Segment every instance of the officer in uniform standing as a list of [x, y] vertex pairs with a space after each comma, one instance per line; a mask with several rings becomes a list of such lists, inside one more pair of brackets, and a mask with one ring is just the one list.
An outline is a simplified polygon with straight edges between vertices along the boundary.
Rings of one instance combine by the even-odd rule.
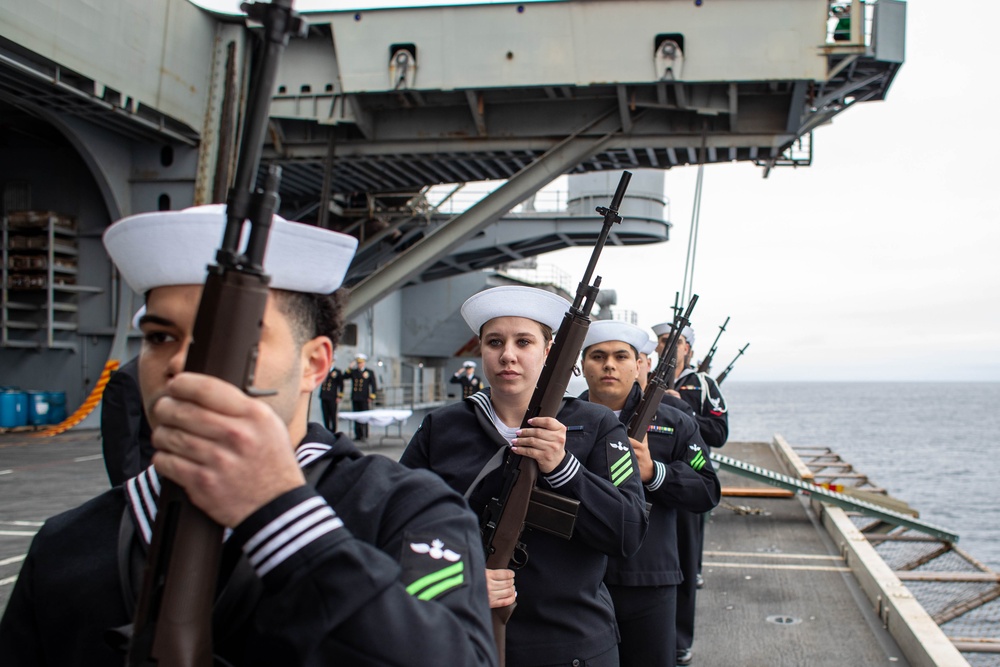
[[473, 394], [483, 389], [484, 385], [481, 379], [475, 375], [476, 365], [474, 361], [468, 360], [463, 363], [463, 369], [456, 372], [449, 381], [452, 384], [460, 384], [462, 387], [462, 399], [467, 398]]
[[642, 487], [635, 469], [636, 463], [625, 429], [609, 409], [573, 398], [566, 398], [556, 417], [536, 417], [520, 428], [552, 342], [552, 330], [560, 325], [570, 303], [549, 291], [521, 286], [499, 286], [473, 295], [461, 307], [463, 318], [480, 340], [483, 367], [489, 388], [426, 415], [400, 459], [410, 468], [426, 468], [440, 475], [451, 487], [466, 495], [474, 515], [479, 516], [492, 499], [502, 496], [504, 458], [515, 454], [535, 459], [539, 469], [538, 486], [580, 502], [573, 538], [568, 540], [529, 527], [520, 535], [528, 554], [527, 562], [513, 574], [511, 570], [488, 570], [490, 606], [503, 607], [517, 601], [506, 627], [506, 667], [569, 665], [618, 666], [617, 635], [613, 605], [603, 579], [609, 556], [627, 557], [638, 550], [647, 526]]
[[[689, 410], [698, 424], [701, 436], [708, 447], [723, 447], [728, 437], [728, 411], [720, 389], [715, 381], [705, 373], [699, 373], [692, 364], [695, 335], [692, 327], [688, 326], [682, 330], [677, 346], [674, 389], [667, 391], [664, 400], [681, 409]], [[705, 514], [680, 511], [678, 515], [678, 538], [681, 564], [684, 580], [678, 589], [677, 638], [677, 665], [687, 665], [693, 661], [693, 639], [697, 589], [701, 584], [700, 568], [702, 559]], [[652, 327], [658, 338], [657, 354], [662, 354], [673, 328], [673, 322], [665, 322]]]
[[[707, 512], [718, 504], [721, 494], [720, 483], [694, 421], [688, 414], [661, 402], [641, 441], [630, 440], [636, 455], [647, 502], [651, 504], [648, 532], [639, 551], [629, 558], [610, 558], [605, 580], [614, 602], [616, 618], [621, 636], [619, 655], [621, 667], [674, 667], [676, 658], [675, 632], [677, 589], [682, 580], [678, 553], [676, 511]], [[582, 367], [589, 389], [580, 397], [615, 411], [623, 425], [628, 426], [643, 397], [638, 378], [646, 372], [637, 364], [650, 339], [643, 329], [624, 322], [607, 320], [591, 323], [584, 343]]]
[[264, 665], [496, 665], [479, 529], [462, 498], [433, 475], [411, 471], [383, 456], [364, 456], [347, 438], [307, 422], [308, 403], [331, 367], [345, 295], [337, 292], [358, 242], [350, 236], [273, 217], [263, 268], [271, 277], [255, 369], [255, 385], [272, 391], [258, 398], [212, 375], [184, 372], [208, 263], [212, 263], [226, 219], [222, 205], [131, 216], [109, 227], [103, 236], [106, 249], [132, 291], [146, 296], [140, 369], [141, 391], [156, 450], [153, 466], [78, 508], [49, 519], [34, 537], [0, 624], [0, 653], [5, 667], [124, 664], [122, 648], [107, 639], [128, 632], [144, 569], [163, 478], [173, 480], [214, 522], [231, 529], [222, 547], [213, 628], [214, 663], [246, 666]]
[[[350, 381], [352, 389], [352, 411], [359, 412], [371, 409], [372, 403], [376, 397], [377, 383], [374, 373], [366, 368], [367, 355], [358, 352], [355, 359], [355, 364], [343, 376]], [[367, 440], [369, 432], [367, 423], [356, 421], [354, 427], [356, 440], [361, 441]]]
[[[320, 402], [325, 428], [331, 432], [337, 432], [338, 420], [337, 416], [338, 404], [343, 396], [344, 373], [334, 366], [330, 370], [320, 389]], [[335, 356], [333, 362], [337, 362]]]

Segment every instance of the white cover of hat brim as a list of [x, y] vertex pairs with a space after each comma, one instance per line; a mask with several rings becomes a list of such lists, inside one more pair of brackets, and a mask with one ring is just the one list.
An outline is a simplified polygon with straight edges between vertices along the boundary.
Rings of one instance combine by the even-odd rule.
[[[215, 262], [215, 255], [221, 243], [226, 220], [224, 205], [208, 205], [176, 211], [139, 214], [122, 219], [108, 228], [103, 237], [106, 249], [128, 285], [136, 292], [142, 294], [154, 288], [169, 285], [204, 284], [208, 265]], [[264, 271], [271, 276], [271, 288], [308, 293], [328, 294], [340, 287], [357, 246], [357, 240], [353, 237], [274, 216], [264, 260]]]
[[367, 361], [368, 358], [366, 354], [362, 353], [359, 353], [355, 355], [355, 360]]
[[613, 320], [601, 320], [590, 323], [583, 345], [583, 350], [593, 345], [613, 341], [621, 341], [629, 345], [640, 353], [649, 341], [649, 335], [642, 329], [626, 322]]
[[672, 322], [662, 322], [664, 323], [657, 324], [652, 327], [652, 330], [657, 337], [671, 332], [673, 327]]
[[639, 351], [641, 354], [650, 355], [655, 351], [657, 344], [657, 340], [647, 337], [647, 342], [645, 346], [641, 349]]
[[570, 305], [568, 301], [551, 292], [536, 288], [512, 285], [496, 287], [480, 292], [467, 299], [461, 308], [461, 314], [474, 333], [478, 335], [484, 323], [499, 317], [522, 317], [539, 322], [551, 328], [555, 332], [561, 324], [564, 316]]
[[[654, 333], [658, 337], [672, 332], [673, 328], [672, 322], [665, 322], [653, 326], [652, 329]], [[694, 347], [694, 331], [690, 326], [686, 326], [682, 329], [681, 334], [690, 346]]]

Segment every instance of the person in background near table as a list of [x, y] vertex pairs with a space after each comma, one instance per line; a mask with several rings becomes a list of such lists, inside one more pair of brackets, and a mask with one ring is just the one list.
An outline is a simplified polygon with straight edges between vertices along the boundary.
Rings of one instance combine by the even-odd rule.
[[226, 221], [224, 206], [206, 206], [137, 215], [113, 224], [104, 234], [105, 248], [131, 289], [146, 298], [140, 366], [141, 391], [155, 446], [154, 466], [75, 509], [49, 519], [33, 538], [0, 624], [0, 662], [6, 667], [123, 666], [124, 637], [129, 633], [164, 478], [184, 487], [193, 504], [229, 531], [222, 547], [213, 619], [212, 664], [249, 666], [380, 665], [488, 667], [496, 666], [479, 529], [463, 498], [430, 473], [409, 470], [383, 456], [364, 456], [349, 439], [308, 421], [308, 405], [332, 364], [332, 354], [340, 334], [346, 293], [338, 290], [358, 242], [350, 236], [273, 217], [263, 269], [271, 277], [255, 366], [255, 386], [272, 391], [257, 398], [216, 377], [184, 371], [208, 265], [212, 262]]
[[[665, 393], [664, 402], [689, 411], [697, 422], [704, 442], [710, 447], [723, 447], [728, 437], [728, 412], [724, 398], [717, 383], [707, 373], [699, 373], [691, 363], [694, 355], [695, 334], [692, 327], [688, 326], [681, 331], [677, 346], [674, 388]], [[697, 590], [703, 583], [701, 568], [706, 514], [678, 511], [678, 542], [684, 580], [678, 589], [677, 642], [677, 664], [682, 665], [691, 664], [693, 657], [693, 640]], [[658, 338], [657, 354], [661, 354], [673, 329], [673, 322], [663, 322], [652, 327]]]
[[487, 574], [491, 606], [503, 607], [517, 602], [506, 628], [506, 667], [582, 665], [600, 667], [618, 666], [618, 635], [611, 598], [603, 581], [609, 555], [626, 557], [639, 549], [647, 525], [642, 488], [625, 428], [609, 409], [570, 397], [564, 399], [556, 417], [535, 417], [523, 429], [521, 425], [552, 344], [553, 329], [559, 326], [570, 303], [549, 291], [523, 286], [499, 286], [471, 296], [460, 310], [471, 330], [480, 338], [484, 372], [490, 388], [427, 414], [399, 460], [408, 467], [429, 469], [441, 476], [448, 485], [467, 496], [471, 510], [478, 516], [492, 499], [502, 495], [504, 457], [514, 455], [529, 457], [538, 463], [538, 486], [580, 502], [574, 533], [569, 541], [527, 526], [521, 536], [529, 557], [519, 570], [491, 569]]
[[[352, 389], [351, 399], [352, 403], [352, 410], [356, 412], [365, 411], [371, 409], [377, 390], [377, 381], [374, 373], [366, 368], [367, 355], [359, 352], [355, 358], [355, 362], [344, 375], [345, 380], [350, 381]], [[360, 421], [354, 421], [355, 440], [366, 441], [369, 433], [368, 424]]]
[[470, 396], [483, 389], [484, 385], [481, 379], [475, 375], [476, 365], [475, 361], [464, 361], [462, 370], [456, 372], [449, 381], [451, 384], [460, 384], [462, 387], [462, 400]]
[[[675, 636], [677, 587], [682, 578], [678, 554], [676, 518], [677, 510], [706, 513], [718, 504], [721, 494], [720, 484], [694, 420], [686, 413], [661, 402], [641, 441], [632, 439], [646, 498], [651, 505], [648, 531], [639, 551], [629, 558], [610, 558], [605, 580], [612, 597], [621, 638], [618, 648], [621, 667], [674, 667], [676, 658]], [[651, 339], [643, 329], [621, 321], [606, 320], [591, 323], [584, 343], [582, 366], [589, 389], [579, 397], [612, 409], [623, 425], [628, 426], [644, 395], [637, 379], [641, 374], [637, 361]]]
[[336, 359], [334, 355], [333, 364], [320, 389], [320, 404], [325, 428], [331, 432], [337, 432], [338, 420], [337, 414], [339, 402], [343, 396], [344, 373], [335, 367]]

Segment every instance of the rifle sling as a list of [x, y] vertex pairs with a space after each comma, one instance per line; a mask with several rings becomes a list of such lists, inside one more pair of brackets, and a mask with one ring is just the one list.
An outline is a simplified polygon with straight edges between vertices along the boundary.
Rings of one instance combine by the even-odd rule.
[[[571, 539], [580, 501], [537, 487], [533, 488], [525, 523], [536, 528], [565, 539]], [[488, 435], [500, 445], [492, 457], [487, 461], [466, 490], [464, 497], [468, 500], [483, 479], [503, 465], [506, 455], [510, 452], [509, 445], [496, 429], [491, 416], [484, 414], [485, 410], [478, 401], [472, 401], [479, 424]], [[570, 399], [566, 396], [562, 401], [560, 412]]]

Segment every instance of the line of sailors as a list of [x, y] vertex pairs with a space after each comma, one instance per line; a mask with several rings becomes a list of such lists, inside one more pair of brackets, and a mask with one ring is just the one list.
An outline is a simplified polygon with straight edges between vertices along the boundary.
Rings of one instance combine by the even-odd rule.
[[[499, 448], [537, 460], [542, 486], [581, 501], [575, 536], [568, 541], [528, 527], [522, 538], [527, 547], [528, 562], [515, 571], [487, 572], [491, 606], [506, 606], [517, 592], [517, 607], [507, 624], [506, 657], [507, 665], [669, 665], [691, 664], [695, 600], [702, 546], [703, 516], [719, 502], [721, 489], [709, 456], [709, 446], [723, 446], [729, 430], [725, 402], [714, 380], [690, 367], [694, 335], [689, 326], [681, 332], [675, 388], [666, 393], [643, 440], [629, 439], [626, 428], [642, 397], [653, 350], [661, 354], [673, 323], [656, 325], [657, 342], [641, 328], [619, 321], [593, 321], [584, 342], [581, 363], [588, 389], [577, 398], [566, 398], [556, 418], [534, 418], [527, 428], [520, 428], [553, 336], [570, 304], [545, 290], [506, 285], [481, 292], [467, 300], [461, 311], [472, 331], [480, 337], [483, 371], [490, 387], [426, 416], [399, 460], [408, 467], [430, 469], [465, 496], [477, 517], [500, 491], [502, 466], [484, 475]], [[621, 466], [623, 452], [631, 456], [627, 465]]]
[[[527, 287], [497, 287], [472, 296], [461, 308], [464, 319], [481, 340], [483, 371], [490, 387], [426, 415], [398, 462], [362, 454], [348, 437], [307, 421], [311, 395], [328, 377], [342, 321], [343, 293], [338, 291], [357, 241], [339, 233], [274, 218], [264, 268], [273, 277], [257, 355], [256, 384], [274, 392], [255, 398], [217, 378], [184, 371], [204, 279], [226, 222], [223, 206], [134, 215], [108, 228], [104, 245], [129, 287], [146, 298], [137, 378], [155, 452], [152, 463], [104, 494], [45, 523], [32, 542], [0, 624], [0, 652], [6, 665], [121, 665], [156, 514], [161, 479], [172, 479], [213, 520], [227, 528], [213, 620], [213, 652], [219, 665], [496, 665], [489, 607], [518, 604], [507, 626], [506, 665], [669, 665], [690, 660], [682, 638], [692, 630], [701, 515], [719, 503], [720, 489], [707, 449], [725, 443], [728, 414], [715, 383], [687, 368], [694, 333], [686, 331], [676, 391], [663, 400], [644, 438], [629, 439], [625, 426], [640, 399], [651, 344], [645, 331], [620, 322], [594, 322], [585, 341], [582, 365], [589, 391], [564, 400], [556, 418], [539, 417], [520, 427], [553, 338], [569, 303], [552, 293]], [[488, 501], [499, 495], [503, 465], [490, 466], [498, 454], [530, 457], [538, 463], [541, 486], [580, 502], [574, 534], [569, 541], [526, 527], [527, 563], [517, 570], [486, 570], [477, 516]]]

